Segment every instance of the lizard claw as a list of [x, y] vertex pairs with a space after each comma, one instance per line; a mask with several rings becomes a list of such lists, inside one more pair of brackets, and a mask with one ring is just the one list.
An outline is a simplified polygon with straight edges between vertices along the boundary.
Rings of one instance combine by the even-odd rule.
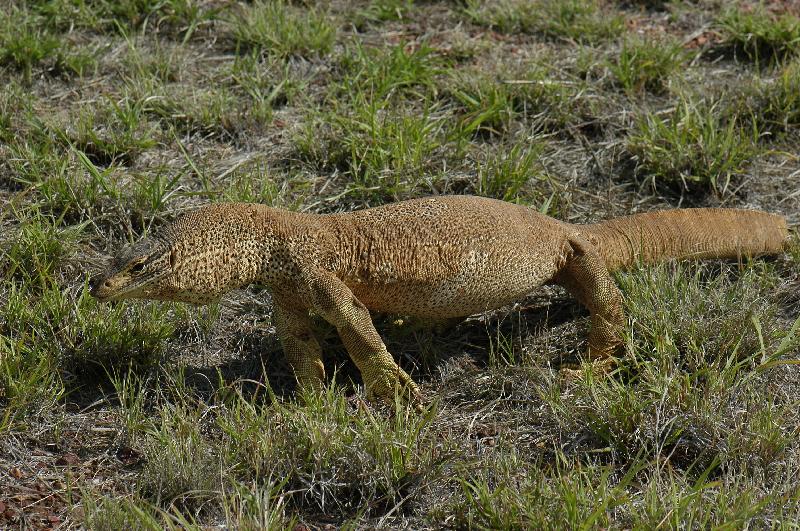
[[422, 394], [417, 385], [409, 375], [397, 366], [394, 370], [380, 370], [377, 374], [373, 373], [369, 375], [363, 374], [364, 381], [368, 399], [381, 401], [392, 407], [396, 406], [398, 397], [401, 404], [411, 404], [417, 412], [422, 412]]

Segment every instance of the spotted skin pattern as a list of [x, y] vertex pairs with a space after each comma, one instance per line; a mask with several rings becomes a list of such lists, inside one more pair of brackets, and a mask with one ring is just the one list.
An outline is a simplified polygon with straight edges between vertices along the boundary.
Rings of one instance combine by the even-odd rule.
[[665, 258], [725, 258], [780, 253], [788, 240], [788, 229], [783, 217], [760, 212], [730, 209], [684, 209], [635, 215], [590, 225], [571, 225], [508, 202], [469, 196], [441, 196], [406, 201], [349, 213], [322, 215], [296, 213], [256, 204], [226, 203], [209, 205], [187, 214], [123, 252], [93, 282], [92, 294], [102, 300], [138, 298], [204, 303], [212, 302], [230, 290], [256, 282], [267, 285], [273, 292], [275, 327], [300, 386], [318, 389], [325, 378], [321, 349], [312, 332], [309, 310], [335, 326], [347, 350], [360, 371], [369, 395], [392, 401], [397, 392], [415, 401], [420, 395], [417, 385], [394, 361], [371, 321], [370, 310], [439, 320], [462, 317], [494, 309], [520, 299], [547, 282], [562, 285], [591, 311], [587, 358], [607, 365], [622, 353], [620, 331], [623, 324], [622, 296], [609, 272], [638, 263], [652, 263]]

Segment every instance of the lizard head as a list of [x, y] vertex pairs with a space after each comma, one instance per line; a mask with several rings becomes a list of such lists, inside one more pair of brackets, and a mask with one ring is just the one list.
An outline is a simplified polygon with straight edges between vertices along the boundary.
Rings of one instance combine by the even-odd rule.
[[109, 301], [132, 298], [165, 299], [164, 295], [172, 292], [169, 281], [174, 272], [174, 255], [168, 242], [159, 237], [148, 237], [121, 251], [101, 273], [91, 280], [91, 295], [102, 301]]
[[188, 246], [180, 239], [167, 239], [154, 236], [144, 239], [121, 251], [102, 272], [91, 280], [91, 295], [102, 301], [113, 301], [134, 298], [205, 304], [218, 300], [223, 292], [212, 282], [194, 282], [186, 269], [180, 265], [193, 258]]
[[217, 300], [227, 291], [251, 282], [259, 260], [251, 258], [256, 252], [254, 247], [243, 244], [247, 229], [253, 225], [250, 207], [220, 204], [203, 207], [180, 217], [154, 234], [121, 251], [101, 273], [92, 279], [91, 294], [98, 299], [111, 301], [131, 298], [150, 299], [206, 304]]

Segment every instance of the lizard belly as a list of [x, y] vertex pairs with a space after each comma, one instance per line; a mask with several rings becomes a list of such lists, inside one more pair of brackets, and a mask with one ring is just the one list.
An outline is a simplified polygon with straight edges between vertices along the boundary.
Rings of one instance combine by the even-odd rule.
[[362, 281], [347, 282], [356, 297], [370, 310], [397, 314], [436, 318], [461, 317], [494, 309], [523, 298], [551, 278], [555, 271], [554, 260], [545, 265], [529, 256], [523, 261], [510, 259], [506, 253], [500, 261], [496, 252], [471, 251], [465, 259], [461, 268], [450, 275], [435, 279], [401, 278], [373, 279]]

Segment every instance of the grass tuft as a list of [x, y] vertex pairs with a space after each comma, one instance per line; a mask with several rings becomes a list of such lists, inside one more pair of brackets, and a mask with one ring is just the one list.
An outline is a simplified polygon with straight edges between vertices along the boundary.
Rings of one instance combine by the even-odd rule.
[[298, 8], [281, 0], [257, 1], [247, 6], [240, 8], [228, 21], [233, 38], [240, 53], [253, 50], [280, 57], [295, 56], [311, 57], [325, 55], [331, 50], [336, 34], [335, 28], [329, 21], [325, 13], [313, 8]]
[[619, 85], [629, 94], [639, 94], [646, 91], [656, 94], [661, 94], [666, 90], [669, 77], [683, 64], [686, 54], [681, 44], [674, 41], [645, 40], [640, 38], [631, 38], [624, 40], [617, 57], [609, 63], [609, 69]]
[[138, 529], [150, 531], [165, 529], [171, 530], [180, 528], [169, 519], [165, 520], [158, 508], [140, 498], [125, 498], [111, 495], [103, 496], [90, 492], [85, 492], [82, 497], [82, 504], [85, 515], [85, 522], [88, 527], [100, 531], [113, 531], [121, 529]]
[[414, 0], [371, 0], [367, 6], [357, 12], [357, 20], [356, 27], [361, 26], [366, 21], [375, 23], [379, 23], [389, 21], [402, 20], [409, 17], [415, 7]]
[[145, 24], [151, 16], [155, 15], [161, 3], [161, 0], [122, 0], [111, 2], [101, 1], [99, 6], [101, 11], [107, 16], [116, 20], [122, 21], [134, 27]]
[[388, 99], [396, 94], [401, 94], [418, 100], [436, 94], [435, 77], [442, 72], [447, 63], [424, 43], [418, 46], [409, 46], [402, 44], [386, 48], [368, 48], [363, 46], [349, 47], [339, 60], [343, 80], [335, 87], [340, 94], [352, 96], [360, 92], [365, 93], [378, 100]]
[[553, 73], [542, 67], [534, 66], [528, 68], [502, 70], [494, 75], [470, 69], [461, 70], [453, 73], [442, 81], [444, 94], [456, 103], [460, 118], [458, 125], [458, 136], [462, 142], [488, 137], [510, 135], [521, 118], [527, 120], [533, 128], [549, 131], [561, 131], [568, 126], [580, 122], [584, 114], [578, 88], [572, 82], [553, 79]]
[[148, 123], [144, 104], [140, 101], [135, 101], [125, 98], [118, 101], [108, 99], [101, 104], [79, 110], [78, 115], [67, 128], [56, 130], [57, 134], [66, 144], [84, 152], [92, 163], [98, 166], [106, 167], [118, 164], [131, 164], [140, 153], [156, 145], [156, 131], [152, 124]]
[[524, 0], [503, 0], [487, 3], [474, 0], [467, 0], [464, 12], [472, 22], [495, 29], [503, 33], [516, 33], [539, 34], [552, 39], [565, 39], [584, 44], [595, 44], [616, 38], [623, 31], [623, 18], [618, 14], [605, 9], [603, 3], [596, 0], [569, 0], [565, 1], [549, 0], [528, 1]]
[[745, 96], [749, 98], [749, 110], [750, 118], [760, 130], [778, 133], [783, 133], [800, 127], [800, 59], [796, 59], [779, 68], [775, 76], [770, 78], [757, 80], [752, 88], [745, 91]]
[[[542, 178], [540, 164], [540, 158], [545, 146], [544, 142], [528, 141], [513, 146], [506, 154], [497, 154], [488, 159], [485, 164], [481, 164], [478, 170], [475, 194], [513, 202], [517, 201], [526, 194], [529, 183], [534, 182]], [[544, 198], [537, 198], [539, 202]]]
[[[14, 139], [9, 146], [9, 165], [15, 173], [13, 179], [17, 184], [34, 193], [37, 200], [37, 208], [48, 211], [65, 223], [84, 221], [100, 213], [108, 201], [118, 200], [120, 195], [115, 167], [99, 168], [85, 152], [68, 147], [69, 139], [64, 137], [63, 131], [52, 131], [50, 127], [38, 121], [35, 126], [38, 131], [28, 139]], [[62, 140], [56, 140], [55, 136], [61, 136]], [[99, 157], [98, 162], [104, 162], [103, 158]]]
[[769, 345], [776, 345], [781, 333], [775, 326], [778, 308], [769, 299], [770, 284], [777, 281], [764, 264], [756, 264], [738, 275], [732, 267], [724, 267], [718, 272], [702, 265], [685, 266], [680, 263], [639, 270], [634, 274], [621, 276], [621, 287], [626, 293], [627, 311], [636, 324], [634, 331], [638, 352], [656, 352], [661, 357], [660, 364], [669, 359], [689, 374], [698, 375], [709, 370], [720, 375], [736, 372], [756, 363]]
[[[557, 468], [544, 473], [537, 469], [528, 470], [528, 465], [516, 450], [496, 456], [496, 465], [461, 481], [462, 501], [456, 503], [451, 511], [457, 515], [456, 522], [459, 527], [481, 529], [492, 529], [505, 530], [552, 527], [557, 528], [586, 529], [609, 526], [609, 516], [615, 508], [625, 503], [627, 498], [626, 489], [632, 480], [634, 474], [624, 475], [619, 479], [612, 476], [608, 467], [587, 465], [573, 471]], [[573, 464], [564, 463], [565, 467]]]
[[[57, 286], [51, 286], [31, 300], [31, 294], [20, 290], [12, 291], [2, 310], [6, 321], [6, 332], [11, 340], [21, 341], [27, 352], [51, 358], [64, 370], [88, 380], [105, 374], [107, 370], [146, 367], [161, 360], [165, 341], [174, 333], [174, 324], [168, 318], [168, 308], [157, 305], [149, 305], [129, 310], [119, 308], [109, 312], [90, 297], [87, 290], [83, 291], [75, 298], [59, 291]], [[52, 322], [58, 322], [59, 326], [53, 326]]]
[[54, 58], [59, 54], [62, 45], [58, 37], [40, 26], [40, 19], [26, 9], [21, 9], [15, 5], [11, 9], [0, 12], [0, 66], [10, 66], [22, 72], [27, 83], [31, 81], [33, 67], [47, 59]]
[[304, 406], [275, 404], [268, 408], [256, 408], [250, 403], [237, 398], [231, 405], [231, 413], [219, 419], [220, 426], [226, 438], [227, 451], [243, 477], [253, 479], [269, 477], [283, 478], [286, 483], [284, 490], [291, 493], [293, 503], [328, 513], [351, 514], [367, 500], [372, 500], [374, 508], [395, 506], [420, 480], [419, 473], [433, 471], [436, 456], [425, 448], [423, 441], [427, 440], [431, 416], [418, 416], [402, 408], [393, 419], [349, 408], [340, 390], [332, 386], [322, 393], [304, 395]]
[[648, 112], [638, 118], [634, 130], [628, 138], [627, 148], [635, 160], [638, 174], [656, 184], [662, 182], [680, 185], [685, 191], [696, 184], [702, 191], [725, 192], [733, 177], [740, 174], [754, 153], [754, 146], [757, 134], [743, 131], [735, 117], [727, 121], [721, 115], [718, 105], [684, 99], [663, 118], [661, 113]]
[[191, 411], [181, 406], [169, 406], [169, 409], [160, 411], [161, 424], [148, 431], [143, 444], [145, 463], [141, 476], [140, 491], [157, 505], [164, 507], [174, 506], [183, 511], [193, 511], [215, 497], [220, 489], [220, 475], [225, 475], [224, 469], [219, 462], [219, 457], [215, 456], [209, 443], [200, 433], [199, 413], [196, 409]]
[[21, 216], [20, 223], [13, 238], [4, 242], [2, 255], [0, 255], [0, 272], [6, 277], [25, 286], [27, 290], [45, 289], [51, 285], [51, 280], [62, 262], [75, 253], [83, 226], [72, 226], [65, 229], [59, 228], [59, 220], [34, 212]]
[[256, 53], [250, 55], [238, 56], [231, 69], [231, 76], [236, 87], [247, 96], [250, 105], [248, 121], [256, 125], [266, 125], [270, 123], [275, 109], [282, 107], [292, 102], [301, 95], [304, 86], [304, 82], [292, 75], [291, 66], [278, 61], [262, 61]]
[[723, 45], [732, 48], [734, 52], [742, 53], [748, 59], [757, 63], [778, 60], [797, 53], [800, 49], [800, 18], [789, 13], [774, 15], [765, 10], [763, 6], [759, 6], [751, 10], [745, 10], [741, 8], [730, 9], [717, 19], [717, 24], [723, 35]]
[[[186, 91], [179, 94], [164, 87], [156, 89], [156, 93], [141, 100], [142, 110], [148, 115], [158, 119], [166, 130], [172, 128], [182, 134], [204, 136], [235, 137], [246, 121], [245, 110], [239, 104], [237, 97], [231, 89], [225, 86], [215, 88]], [[256, 114], [253, 118], [257, 120], [264, 117]]]
[[437, 107], [429, 107], [420, 112], [405, 112], [386, 102], [365, 99], [360, 95], [349, 109], [321, 113], [307, 123], [305, 129], [294, 141], [300, 156], [318, 168], [340, 170], [350, 179], [349, 189], [361, 197], [389, 198], [400, 196], [413, 190], [423, 176], [433, 169], [431, 158], [438, 148], [446, 143], [446, 131], [443, 116], [439, 115]]

